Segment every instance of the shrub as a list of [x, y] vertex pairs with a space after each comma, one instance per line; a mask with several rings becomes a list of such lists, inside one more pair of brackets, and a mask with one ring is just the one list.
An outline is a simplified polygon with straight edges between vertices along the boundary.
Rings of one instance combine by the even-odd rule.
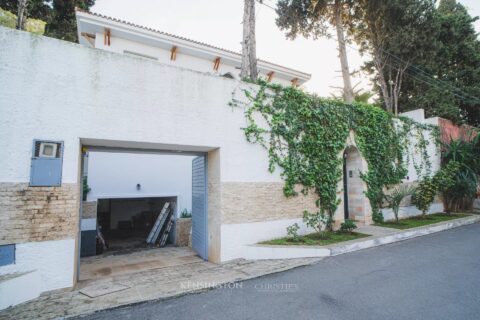
[[340, 231], [343, 232], [347, 232], [351, 233], [353, 230], [357, 228], [357, 226], [353, 220], [347, 219], [341, 224]]
[[374, 210], [372, 214], [372, 218], [375, 223], [383, 223], [384, 221], [383, 213], [380, 210], [376, 209], [378, 210]]
[[480, 131], [472, 131], [468, 132], [462, 137], [455, 139], [450, 139], [450, 143], [443, 143], [443, 149], [442, 160], [443, 168], [437, 173], [436, 178], [438, 182], [439, 190], [443, 197], [445, 206], [447, 212], [463, 210], [468, 210], [472, 208], [473, 201], [476, 195], [478, 180], [480, 173]]
[[[41, 20], [35, 19], [27, 18], [25, 25], [25, 30], [36, 34], [43, 35], [45, 31], [46, 22]], [[16, 28], [17, 20], [17, 16], [9, 11], [0, 8], [0, 25], [12, 28]]]
[[300, 229], [299, 225], [296, 223], [288, 227], [287, 228], [287, 232], [288, 236], [292, 238], [293, 241], [298, 242], [300, 239], [298, 234], [298, 230]]
[[328, 238], [328, 230], [330, 230], [333, 222], [332, 218], [328, 215], [322, 212], [311, 213], [305, 210], [303, 216], [303, 220], [307, 226], [312, 228], [319, 234], [320, 238]]
[[412, 201], [416, 208], [422, 211], [422, 215], [425, 215], [428, 211], [430, 207], [434, 200], [438, 187], [436, 183], [436, 180], [431, 178], [427, 176], [422, 179], [419, 184], [415, 190], [414, 195], [413, 193]]

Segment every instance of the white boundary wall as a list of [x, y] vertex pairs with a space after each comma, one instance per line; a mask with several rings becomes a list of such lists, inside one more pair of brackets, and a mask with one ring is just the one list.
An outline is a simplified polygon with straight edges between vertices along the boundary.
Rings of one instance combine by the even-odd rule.
[[[115, 147], [139, 147], [175, 150], [206, 151], [220, 149], [220, 182], [282, 182], [278, 171], [272, 174], [268, 172], [268, 155], [261, 146], [247, 143], [241, 128], [246, 126], [243, 112], [228, 106], [234, 91], [241, 97], [241, 84], [237, 81], [105, 51], [87, 48], [79, 45], [0, 27], [0, 115], [0, 149], [2, 153], [2, 165], [0, 169], [0, 182], [29, 182], [31, 152], [33, 139], [63, 140], [65, 145], [62, 183], [79, 183], [80, 147], [82, 143], [104, 145]], [[255, 223], [221, 225], [221, 261], [241, 257], [242, 245], [285, 235], [285, 227], [291, 224], [292, 220], [278, 220]], [[45, 250], [51, 245], [45, 242], [25, 244], [26, 248], [37, 245], [46, 246], [42, 260], [32, 252], [25, 256], [26, 268], [44, 268], [48, 261], [55, 261], [65, 272], [50, 272], [45, 269], [43, 286], [48, 289], [71, 286], [73, 279], [74, 243], [73, 239], [58, 239], [63, 244], [55, 250]], [[22, 269], [15, 265], [10, 272]]]

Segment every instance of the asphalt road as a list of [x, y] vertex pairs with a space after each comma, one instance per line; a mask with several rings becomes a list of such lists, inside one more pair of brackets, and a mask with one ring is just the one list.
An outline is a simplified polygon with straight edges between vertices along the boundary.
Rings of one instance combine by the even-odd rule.
[[222, 288], [174, 299], [142, 304], [108, 311], [103, 311], [82, 319], [226, 319], [383, 319], [450, 319], [480, 319], [480, 224], [472, 225], [397, 243], [325, 259], [314, 265], [296, 269], [239, 283], [233, 288]]

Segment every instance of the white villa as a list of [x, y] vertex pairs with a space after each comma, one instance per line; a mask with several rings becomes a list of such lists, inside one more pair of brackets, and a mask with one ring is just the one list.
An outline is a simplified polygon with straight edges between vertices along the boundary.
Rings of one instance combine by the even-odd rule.
[[[239, 80], [241, 61], [241, 54], [193, 40], [159, 31], [98, 14], [76, 10], [78, 35], [80, 44], [95, 48], [156, 61], [166, 64], [185, 68], [197, 71], [219, 75]], [[310, 74], [258, 59], [259, 75], [270, 81], [284, 85], [302, 85], [311, 78]]]

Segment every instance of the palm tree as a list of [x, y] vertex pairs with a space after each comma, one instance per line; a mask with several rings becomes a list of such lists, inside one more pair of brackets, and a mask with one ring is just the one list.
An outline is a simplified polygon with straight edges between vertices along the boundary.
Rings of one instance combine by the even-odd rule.
[[392, 209], [393, 212], [397, 223], [399, 222], [399, 219], [398, 215], [401, 203], [402, 203], [403, 199], [407, 197], [408, 196], [413, 195], [415, 191], [415, 187], [411, 185], [400, 185], [391, 190], [390, 194], [385, 195], [385, 199], [388, 203], [388, 207]]

